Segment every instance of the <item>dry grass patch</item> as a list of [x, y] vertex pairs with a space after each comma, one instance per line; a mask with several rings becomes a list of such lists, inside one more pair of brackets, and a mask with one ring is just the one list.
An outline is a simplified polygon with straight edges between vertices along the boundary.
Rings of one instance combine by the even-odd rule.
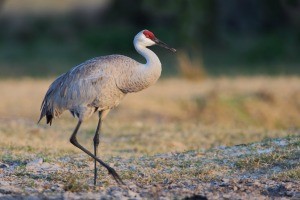
[[259, 145], [253, 145], [248, 154], [242, 156], [235, 159], [234, 165], [238, 170], [243, 171], [249, 173], [254, 172], [258, 174], [262, 174], [267, 173], [267, 174], [274, 173], [273, 177], [279, 179], [286, 178], [294, 176], [294, 180], [298, 180], [297, 176], [298, 170], [299, 172], [298, 166], [300, 162], [300, 140], [299, 136], [292, 136], [287, 138], [284, 140], [268, 140], [264, 142]]
[[300, 181], [300, 166], [297, 167], [292, 169], [289, 169], [273, 176], [274, 179], [277, 179], [285, 181], [288, 180], [296, 180]]
[[[111, 111], [103, 125], [103, 132], [101, 138], [100, 155], [118, 155], [127, 157], [134, 155], [153, 155], [157, 153], [184, 151], [194, 149], [206, 149], [216, 146], [223, 145], [227, 146], [258, 141], [270, 137], [282, 137], [292, 134], [297, 134], [300, 122], [300, 79], [296, 77], [281, 77], [275, 78], [265, 77], [239, 78], [225, 78], [207, 79], [201, 82], [194, 82], [178, 79], [161, 80], [157, 84], [142, 92], [128, 95], [117, 109]], [[81, 152], [69, 143], [69, 138], [76, 124], [76, 119], [72, 118], [68, 112], [64, 113], [60, 119], [54, 121], [54, 124], [50, 127], [41, 122], [40, 126], [36, 124], [39, 114], [40, 104], [47, 89], [52, 80], [41, 80], [25, 79], [21, 80], [0, 80], [1, 99], [0, 106], [0, 144], [2, 148], [10, 150], [13, 154], [22, 156], [23, 151], [34, 154], [38, 152], [50, 152], [50, 154]], [[92, 138], [97, 124], [97, 115], [94, 115], [91, 119], [84, 123], [79, 133], [79, 141], [92, 150]]]
[[203, 80], [208, 77], [204, 67], [202, 59], [199, 58], [199, 57], [196, 59], [191, 59], [187, 53], [187, 52], [182, 51], [177, 54], [178, 66], [178, 68], [182, 77], [189, 80]]

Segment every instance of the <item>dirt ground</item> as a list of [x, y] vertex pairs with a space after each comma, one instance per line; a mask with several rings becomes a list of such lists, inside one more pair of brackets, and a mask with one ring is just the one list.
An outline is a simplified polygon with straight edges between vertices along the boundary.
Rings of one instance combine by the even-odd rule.
[[228, 147], [221, 147], [210, 149], [206, 151], [191, 151], [172, 153], [157, 154], [153, 156], [146, 156], [126, 158], [116, 157], [107, 157], [105, 160], [118, 171], [126, 185], [118, 185], [107, 173], [102, 167], [99, 173], [98, 184], [93, 187], [93, 162], [85, 155], [81, 154], [50, 157], [46, 154], [42, 155], [29, 154], [19, 159], [6, 150], [2, 148], [9, 156], [4, 159], [0, 166], [1, 177], [0, 186], [0, 199], [300, 199], [300, 170], [299, 166], [300, 160], [300, 136], [294, 136], [281, 139], [266, 140], [262, 142]]

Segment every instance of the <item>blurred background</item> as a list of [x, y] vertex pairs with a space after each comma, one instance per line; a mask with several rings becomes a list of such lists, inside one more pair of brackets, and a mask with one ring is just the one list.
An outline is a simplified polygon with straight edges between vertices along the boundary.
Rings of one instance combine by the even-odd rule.
[[[110, 112], [103, 128], [103, 143], [100, 150], [106, 155], [125, 153], [147, 154], [203, 148], [205, 149], [221, 145], [232, 145], [257, 141], [272, 137], [282, 137], [300, 134], [300, 0], [128, 0], [0, 0], [0, 147], [9, 148], [22, 146], [26, 149], [49, 147], [77, 151], [68, 141], [77, 121], [67, 112], [49, 128], [43, 121], [37, 126], [40, 104], [49, 86], [56, 76], [67, 71], [76, 65], [88, 59], [98, 56], [112, 54], [123, 54], [142, 62], [146, 62], [133, 48], [133, 37], [143, 29], [150, 29], [160, 39], [178, 50], [176, 54], [157, 47], [152, 47], [161, 60], [163, 66], [162, 77], [157, 84], [142, 92], [128, 95], [118, 107]], [[94, 115], [82, 128], [80, 136], [84, 145], [92, 145], [92, 140], [98, 115]]]
[[[219, 0], [162, 0], [87, 0], [83, 1], [77, 0], [39, 0], [0, 0], [0, 77], [17, 77], [21, 76], [40, 77], [45, 77], [57, 75], [69, 69], [73, 66], [92, 57], [109, 54], [125, 54], [140, 61], [144, 60], [135, 52], [132, 43], [133, 38], [137, 32], [145, 28], [151, 30], [162, 40], [180, 50], [175, 59], [173, 54], [155, 47], [155, 51], [159, 54], [164, 66], [163, 76], [183, 75], [190, 76], [208, 74], [212, 76], [221, 75], [251, 75], [264, 74], [269, 75], [300, 74], [300, 0], [229, 0], [225, 1]], [[199, 69], [185, 69], [192, 66]]]

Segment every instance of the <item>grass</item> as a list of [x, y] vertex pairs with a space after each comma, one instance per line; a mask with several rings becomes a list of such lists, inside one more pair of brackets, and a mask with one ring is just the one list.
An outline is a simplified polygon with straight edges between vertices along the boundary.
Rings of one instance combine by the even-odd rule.
[[289, 169], [285, 171], [280, 173], [273, 176], [274, 179], [280, 179], [285, 181], [288, 180], [300, 180], [300, 168], [298, 165], [298, 167], [291, 169]]
[[[276, 78], [262, 77], [256, 77], [250, 78], [240, 77], [238, 78], [229, 78], [207, 79], [201, 82], [195, 82], [177, 79], [169, 79], [163, 80], [146, 90], [139, 93], [128, 95], [117, 109], [112, 110], [103, 124], [103, 133], [101, 139], [100, 151], [102, 155], [119, 155], [123, 156], [138, 155], [152, 155], [157, 153], [172, 152], [196, 149], [206, 149], [221, 145], [233, 145], [258, 141], [270, 137], [280, 137], [295, 134], [299, 128], [300, 122], [300, 79], [296, 77], [280, 77]], [[61, 118], [56, 120], [51, 127], [45, 125], [43, 121], [40, 125], [36, 124], [39, 114], [40, 103], [51, 81], [47, 80], [23, 79], [21, 80], [0, 80], [0, 89], [2, 93], [0, 105], [0, 145], [13, 152], [17, 155], [21, 155], [24, 151], [35, 154], [38, 152], [50, 154], [63, 154], [67, 152], [79, 152], [69, 142], [69, 138], [76, 124], [76, 120], [66, 111]], [[84, 124], [79, 135], [80, 140], [85, 146], [92, 147], [92, 139], [97, 121], [97, 115], [94, 116]]]
[[[184, 187], [182, 181], [186, 181], [193, 185], [200, 182], [221, 181], [225, 178], [243, 175], [253, 177], [267, 176], [277, 180], [288, 180], [299, 181], [299, 154], [300, 96], [300, 79], [296, 77], [239, 77], [235, 78], [206, 78], [200, 82], [178, 79], [164, 79], [148, 89], [139, 93], [128, 95], [117, 109], [112, 110], [103, 124], [103, 131], [101, 135], [99, 153], [101, 158], [117, 170], [125, 181], [133, 183], [140, 187], [150, 188], [149, 195], [153, 197], [169, 187]], [[17, 166], [12, 172], [6, 171], [4, 177], [6, 181], [16, 181], [23, 189], [34, 188], [39, 191], [65, 191], [74, 192], [104, 190], [115, 183], [110, 177], [105, 170], [99, 170], [99, 185], [95, 188], [91, 187], [93, 178], [93, 162], [79, 150], [69, 143], [69, 138], [76, 124], [76, 120], [68, 112], [64, 113], [60, 119], [55, 120], [51, 127], [47, 126], [44, 121], [40, 124], [36, 124], [39, 114], [40, 103], [49, 85], [52, 80], [26, 79], [19, 80], [0, 80], [0, 89], [2, 93], [0, 105], [0, 161], [11, 166]], [[84, 123], [79, 134], [79, 142], [92, 151], [92, 141], [97, 121], [97, 114]], [[60, 166], [60, 171], [45, 170], [41, 172], [31, 171], [26, 168], [26, 164], [37, 158], [42, 158], [44, 163]]]
[[285, 162], [287, 160], [291, 160], [296, 159], [295, 156], [299, 156], [299, 151], [293, 150], [295, 151], [287, 152], [276, 152], [263, 155], [259, 156], [256, 155], [252, 157], [248, 157], [244, 159], [242, 159], [236, 162], [235, 164], [237, 168], [247, 170], [254, 170], [258, 168], [266, 168], [274, 166], [274, 165], [290, 167], [291, 163], [282, 163]]

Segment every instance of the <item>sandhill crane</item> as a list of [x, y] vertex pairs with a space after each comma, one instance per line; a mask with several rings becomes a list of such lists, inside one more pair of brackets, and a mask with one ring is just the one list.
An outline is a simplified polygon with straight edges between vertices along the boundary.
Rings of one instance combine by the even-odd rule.
[[[134, 37], [134, 46], [137, 52], [143, 56], [146, 60], [146, 64], [142, 64], [126, 56], [120, 55], [111, 55], [93, 58], [82, 63], [57, 78], [50, 86], [43, 100], [41, 107], [41, 113], [39, 121], [46, 116], [46, 121], [51, 125], [53, 120], [61, 115], [64, 110], [69, 110], [73, 116], [78, 118], [78, 123], [70, 138], [70, 142], [94, 159], [94, 185], [96, 185], [97, 173], [97, 161], [106, 168], [118, 184], [124, 184], [122, 180], [114, 169], [97, 157], [97, 153], [99, 142], [100, 131], [102, 122], [105, 117], [111, 109], [117, 106], [127, 93], [138, 92], [152, 85], [157, 81], [161, 74], [161, 62], [154, 52], [147, 48], [149, 46], [158, 45], [176, 53], [175, 48], [171, 48], [155, 37], [153, 33], [148, 30], [143, 30]], [[99, 114], [99, 119], [93, 140], [94, 148], [94, 154], [78, 143], [76, 136], [79, 129], [83, 121], [87, 120], [97, 110]]]

